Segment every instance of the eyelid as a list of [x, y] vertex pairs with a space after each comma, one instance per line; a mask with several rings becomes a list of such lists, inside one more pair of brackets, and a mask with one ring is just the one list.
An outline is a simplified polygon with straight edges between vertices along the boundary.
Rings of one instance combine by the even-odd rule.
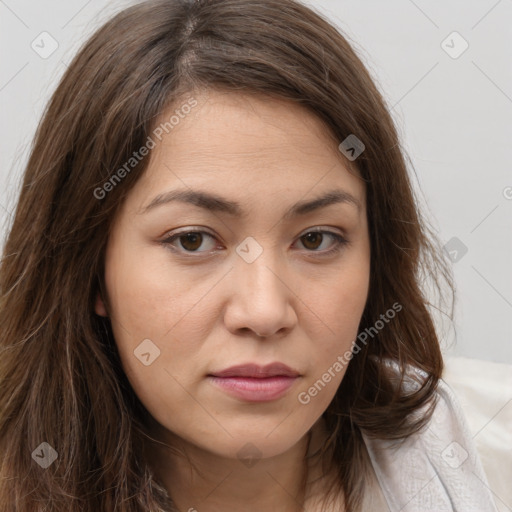
[[313, 226], [315, 227], [308, 228], [302, 231], [297, 237], [298, 238], [299, 238], [310, 232], [317, 232], [333, 234], [337, 234], [335, 230], [340, 231], [339, 235], [343, 234], [341, 229], [328, 226]]
[[198, 226], [190, 225], [192, 226], [187, 226], [183, 228], [179, 228], [175, 230], [167, 232], [164, 236], [166, 239], [180, 235], [185, 234], [192, 233], [205, 233], [217, 239], [217, 235], [210, 231], [206, 228], [202, 226]]

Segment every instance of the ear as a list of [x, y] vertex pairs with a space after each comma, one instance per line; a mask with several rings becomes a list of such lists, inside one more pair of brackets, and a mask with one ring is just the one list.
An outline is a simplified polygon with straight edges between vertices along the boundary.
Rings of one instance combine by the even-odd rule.
[[109, 317], [108, 316], [103, 300], [99, 291], [98, 292], [96, 298], [95, 307], [95, 311], [97, 315], [105, 317]]

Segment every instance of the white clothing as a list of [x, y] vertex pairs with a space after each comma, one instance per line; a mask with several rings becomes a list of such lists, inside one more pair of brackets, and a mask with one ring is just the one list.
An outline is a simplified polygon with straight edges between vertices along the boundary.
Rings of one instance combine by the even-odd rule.
[[[437, 389], [437, 402], [431, 419], [426, 427], [421, 432], [399, 442], [370, 439], [363, 435], [384, 500], [378, 508], [367, 508], [368, 512], [496, 512], [497, 509], [480, 460], [460, 405], [452, 389], [441, 379]], [[404, 382], [405, 389], [413, 389], [418, 386], [417, 378], [425, 374], [416, 369], [408, 374], [412, 377]], [[397, 372], [397, 363], [390, 362], [391, 367]]]

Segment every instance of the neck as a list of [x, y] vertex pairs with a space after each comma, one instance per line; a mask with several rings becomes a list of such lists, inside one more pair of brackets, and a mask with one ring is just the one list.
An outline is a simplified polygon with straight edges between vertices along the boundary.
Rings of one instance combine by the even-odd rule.
[[153, 432], [157, 440], [162, 440], [164, 444], [151, 444], [148, 448], [148, 455], [157, 477], [166, 489], [179, 510], [190, 512], [223, 512], [227, 510], [249, 512], [265, 510], [278, 510], [284, 512], [303, 512], [307, 503], [317, 503], [323, 496], [320, 488], [322, 480], [321, 460], [318, 455], [318, 449], [325, 436], [322, 422], [318, 422], [302, 439], [286, 452], [270, 458], [247, 460], [242, 460], [223, 457], [187, 442], [159, 426]]

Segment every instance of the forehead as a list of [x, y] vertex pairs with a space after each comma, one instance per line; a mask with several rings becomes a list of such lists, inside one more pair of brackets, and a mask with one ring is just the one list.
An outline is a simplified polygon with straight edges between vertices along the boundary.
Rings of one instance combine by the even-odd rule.
[[[328, 158], [326, 152], [336, 144], [334, 137], [323, 123], [307, 109], [289, 100], [260, 95], [210, 91], [193, 95], [198, 105], [187, 114], [180, 117], [177, 124], [162, 134], [160, 148], [163, 152], [168, 148], [173, 150], [175, 157], [181, 157], [185, 153], [190, 156], [199, 158], [203, 155], [213, 154], [222, 159], [228, 159], [233, 156], [246, 157], [256, 163], [269, 158], [270, 162], [284, 158], [289, 159], [294, 155], [299, 159], [306, 156], [310, 159], [316, 159], [320, 162]], [[160, 117], [159, 122], [161, 126], [186, 104], [178, 102]]]
[[[334, 136], [314, 114], [291, 101], [255, 95], [209, 91], [205, 93], [192, 94], [174, 105], [161, 115], [155, 126], [160, 128], [155, 147], [151, 152], [149, 166], [138, 184], [139, 202], [152, 195], [174, 188], [208, 189], [226, 196], [235, 195], [243, 201], [244, 196], [248, 199], [261, 192], [280, 200], [289, 195], [296, 199], [315, 189], [342, 188], [364, 203], [364, 185], [355, 168], [340, 153]], [[192, 109], [181, 107], [190, 103], [190, 97], [197, 103]]]

